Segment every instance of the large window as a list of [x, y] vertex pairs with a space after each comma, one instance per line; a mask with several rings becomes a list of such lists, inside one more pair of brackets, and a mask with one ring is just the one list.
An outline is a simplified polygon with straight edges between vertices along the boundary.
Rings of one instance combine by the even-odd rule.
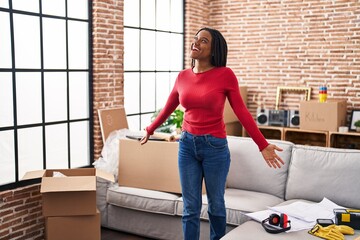
[[0, 188], [10, 187], [18, 182], [27, 171], [49, 168], [72, 168], [89, 166], [92, 158], [92, 132], [91, 100], [91, 74], [90, 43], [89, 38], [91, 26], [91, 1], [83, 0], [25, 0], [0, 1], [0, 134]]
[[184, 18], [184, 5], [183, 0], [124, 0], [124, 74], [125, 108], [128, 117], [129, 129], [142, 129], [148, 125], [151, 121], [151, 117], [155, 111], [163, 107], [176, 79], [177, 75], [183, 68], [183, 48], [184, 36], [183, 32]]

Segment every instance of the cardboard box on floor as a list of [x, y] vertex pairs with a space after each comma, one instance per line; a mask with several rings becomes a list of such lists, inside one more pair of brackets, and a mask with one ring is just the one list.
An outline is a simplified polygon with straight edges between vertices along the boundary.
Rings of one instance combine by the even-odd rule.
[[337, 132], [339, 126], [343, 126], [346, 125], [347, 105], [346, 100], [328, 100], [327, 102], [321, 103], [316, 100], [312, 100], [308, 101], [301, 101], [299, 110], [300, 114], [300, 129], [332, 131]]
[[100, 212], [97, 210], [95, 215], [77, 216], [45, 217], [45, 223], [46, 239], [53, 240], [101, 240]]
[[[242, 126], [232, 109], [228, 100], [226, 100], [224, 110], [224, 121], [227, 135], [238, 136], [242, 136]], [[240, 86], [239, 89], [240, 89], [240, 93], [245, 104], [246, 106], [247, 104], [247, 87], [245, 86]]]
[[[43, 214], [45, 217], [54, 216], [92, 215], [96, 215], [96, 177], [98, 177], [114, 182], [114, 176], [110, 174], [94, 168], [83, 168], [79, 169], [61, 169], [41, 170], [28, 172], [24, 175], [23, 180], [29, 179], [42, 178], [41, 187], [40, 191], [42, 195]], [[65, 175], [67, 177], [53, 177], [53, 172], [59, 172]]]

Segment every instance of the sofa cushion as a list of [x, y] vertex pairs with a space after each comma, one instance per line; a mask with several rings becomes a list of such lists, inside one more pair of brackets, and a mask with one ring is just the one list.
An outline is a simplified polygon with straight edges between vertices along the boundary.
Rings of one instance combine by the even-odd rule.
[[278, 169], [270, 168], [264, 160], [257, 146], [251, 138], [235, 137], [228, 136], [228, 142], [231, 158], [231, 163], [229, 173], [227, 180], [227, 187], [266, 193], [274, 195], [283, 199], [285, 195], [285, 188], [288, 168], [291, 156], [291, 151], [294, 144], [285, 141], [269, 140], [269, 142], [274, 144], [283, 149], [283, 152], [277, 152], [280, 157], [284, 160], [285, 165]]
[[[235, 189], [227, 188], [225, 191], [225, 203], [227, 211], [227, 224], [235, 225], [239, 225], [251, 219], [244, 214], [251, 212], [265, 210], [269, 206], [274, 206], [283, 202], [283, 200], [275, 196], [268, 194], [250, 191]], [[200, 218], [208, 220], [208, 202], [205, 193], [202, 197], [202, 203], [203, 201]], [[180, 198], [177, 207], [177, 215], [182, 215], [183, 211], [183, 203], [182, 198]]]
[[179, 195], [157, 191], [142, 189], [138, 188], [126, 187], [115, 185], [108, 189], [107, 198], [107, 203], [125, 208], [127, 208], [142, 211], [162, 214], [173, 215], [175, 214], [175, 209], [176, 201], [179, 197]]
[[317, 202], [321, 201], [325, 197], [337, 204], [345, 207], [360, 208], [360, 196], [359, 192], [360, 172], [360, 150], [339, 149], [309, 146], [296, 145], [293, 149], [291, 164], [289, 168], [289, 174], [286, 191], [286, 199], [290, 199], [299, 198]]

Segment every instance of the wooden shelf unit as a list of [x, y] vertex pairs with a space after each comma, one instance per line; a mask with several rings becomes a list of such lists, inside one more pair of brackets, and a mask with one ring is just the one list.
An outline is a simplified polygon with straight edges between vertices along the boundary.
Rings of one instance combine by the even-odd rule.
[[[273, 126], [258, 126], [259, 129], [262, 133], [266, 139], [272, 139], [281, 140], [283, 139], [284, 129], [285, 128]], [[243, 129], [243, 136], [245, 137], [249, 137], [249, 134], [245, 131], [247, 130]]]
[[337, 132], [329, 132], [328, 140], [330, 148], [331, 147], [337, 148], [354, 149], [360, 149], [360, 133], [354, 132], [343, 133]]
[[293, 128], [284, 128], [284, 136], [283, 140], [292, 142], [292, 143], [304, 145], [318, 146], [325, 147], [329, 146], [328, 143], [328, 138], [329, 132], [327, 131], [322, 131], [308, 130]]
[[278, 127], [266, 126], [262, 126], [260, 129], [260, 130], [267, 139], [276, 139], [280, 140], [284, 138], [283, 137], [284, 132], [283, 128]]
[[[271, 126], [263, 126], [259, 125], [258, 127], [263, 134], [266, 139], [272, 139], [283, 140], [291, 142], [295, 144], [308, 145], [315, 146], [328, 147], [348, 149], [360, 149], [360, 133], [356, 132], [350, 132], [344, 133], [327, 131], [313, 130], [308, 130], [296, 128], [283, 127]], [[243, 129], [242, 137], [249, 137], [248, 133]]]

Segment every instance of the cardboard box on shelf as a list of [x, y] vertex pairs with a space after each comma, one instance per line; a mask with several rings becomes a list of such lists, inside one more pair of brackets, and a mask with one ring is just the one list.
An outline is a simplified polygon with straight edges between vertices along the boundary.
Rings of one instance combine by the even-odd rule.
[[45, 228], [46, 239], [55, 240], [101, 240], [100, 212], [97, 210], [95, 215], [77, 216], [45, 217]]
[[[83, 168], [79, 169], [61, 169], [41, 170], [28, 172], [24, 175], [23, 180], [29, 179], [42, 178], [40, 191], [42, 195], [43, 214], [45, 217], [52, 216], [92, 215], [96, 214], [96, 177], [100, 177], [107, 180], [114, 182], [114, 176], [110, 174], [94, 168]], [[54, 177], [54, 172], [63, 174], [63, 177]]]
[[139, 141], [127, 139], [120, 139], [119, 168], [118, 181], [119, 185], [154, 190], [177, 193], [181, 193], [180, 181], [178, 167], [178, 142], [154, 141], [149, 140], [145, 145], [140, 145]]
[[300, 101], [300, 129], [315, 130], [334, 131], [338, 131], [338, 127], [341, 126], [346, 125], [347, 104], [345, 100], [327, 100], [327, 102], [321, 103], [316, 100], [312, 100], [308, 101]]

